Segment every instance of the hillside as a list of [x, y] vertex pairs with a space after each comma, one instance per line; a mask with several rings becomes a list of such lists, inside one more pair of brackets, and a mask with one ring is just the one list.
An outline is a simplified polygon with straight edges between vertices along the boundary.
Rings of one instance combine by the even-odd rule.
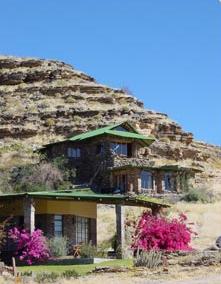
[[173, 121], [165, 114], [144, 109], [143, 103], [131, 95], [129, 91], [113, 88], [97, 83], [95, 79], [65, 63], [57, 61], [1, 56], [0, 61], [0, 168], [12, 167], [20, 163], [32, 160], [32, 150], [46, 143], [61, 139], [68, 135], [85, 131], [116, 122], [127, 120], [134, 124], [142, 133], [154, 135], [158, 140], [151, 146], [151, 152], [144, 156], [145, 159], [152, 158], [157, 163], [179, 163], [184, 165], [200, 167], [204, 172], [197, 176], [196, 182], [201, 186], [202, 184], [221, 192], [221, 148], [195, 141], [193, 134], [184, 131], [180, 125]]

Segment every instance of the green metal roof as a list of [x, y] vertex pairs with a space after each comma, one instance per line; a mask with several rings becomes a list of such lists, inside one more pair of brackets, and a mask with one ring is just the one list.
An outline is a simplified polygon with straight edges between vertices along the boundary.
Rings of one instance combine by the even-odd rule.
[[123, 123], [119, 123], [121, 124], [107, 126], [105, 127], [90, 131], [77, 135], [74, 136], [67, 139], [69, 141], [80, 141], [95, 137], [102, 135], [110, 135], [127, 138], [134, 139], [142, 140], [145, 143], [149, 145], [156, 139], [152, 136], [147, 136], [140, 134], [135, 130], [134, 130], [132, 126], [133, 131], [135, 132], [114, 130], [117, 127], [121, 125], [123, 125]]
[[90, 188], [83, 188], [85, 189], [80, 188], [80, 189], [69, 190], [59, 191], [54, 191], [32, 192], [22, 193], [4, 194], [0, 195], [0, 200], [14, 199], [19, 198], [32, 197], [30, 198], [45, 199], [66, 200], [83, 201], [87, 201], [99, 203], [104, 204], [118, 204], [132, 206], [140, 206], [152, 208], [155, 207], [167, 207], [171, 206], [156, 198], [152, 198], [147, 196], [142, 195], [138, 195], [132, 196], [120, 194], [105, 194], [97, 193], [93, 192]]
[[177, 164], [167, 164], [169, 165], [165, 165], [158, 168], [164, 170], [177, 171], [192, 172], [198, 173], [202, 172], [202, 169], [194, 167], [189, 166], [188, 168], [188, 166], [184, 166]]

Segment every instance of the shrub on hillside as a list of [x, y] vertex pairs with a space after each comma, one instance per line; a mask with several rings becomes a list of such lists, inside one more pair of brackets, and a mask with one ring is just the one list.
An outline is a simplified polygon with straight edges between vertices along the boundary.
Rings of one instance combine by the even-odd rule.
[[136, 253], [138, 250], [145, 251], [155, 251], [162, 250], [170, 252], [177, 251], [188, 251], [192, 249], [190, 246], [191, 238], [192, 234], [195, 234], [187, 224], [187, 218], [183, 213], [177, 218], [170, 219], [163, 217], [157, 217], [150, 214], [152, 213], [144, 211], [139, 221], [133, 237], [132, 248]]
[[26, 165], [19, 168], [15, 168], [11, 175], [11, 185], [13, 189], [17, 192], [38, 191], [53, 190], [57, 190], [68, 189], [71, 184], [70, 179], [74, 177], [74, 171], [68, 169], [68, 163], [64, 157], [58, 157], [50, 162], [45, 160], [40, 161], [38, 164]]
[[43, 235], [42, 231], [38, 229], [33, 232], [32, 234], [25, 230], [19, 230], [18, 228], [14, 227], [9, 232], [9, 237], [14, 241], [16, 248], [16, 253], [15, 251], [16, 256], [18, 256], [20, 260], [25, 262], [29, 265], [47, 260], [50, 256], [49, 251], [47, 244], [46, 239]]
[[207, 189], [203, 188], [197, 188], [199, 189], [194, 188], [191, 188], [182, 198], [183, 201], [190, 202], [194, 202], [209, 203], [214, 201], [215, 199], [215, 197], [211, 191], [210, 193]]

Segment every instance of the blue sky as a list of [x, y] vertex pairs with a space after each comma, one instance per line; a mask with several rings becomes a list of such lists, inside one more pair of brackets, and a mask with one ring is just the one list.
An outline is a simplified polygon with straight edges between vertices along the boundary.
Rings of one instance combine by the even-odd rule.
[[221, 3], [217, 0], [55, 0], [1, 0], [0, 5], [0, 53], [9, 55], [28, 56], [62, 60], [93, 76], [100, 82], [115, 87], [128, 87], [134, 95], [144, 101], [147, 108], [167, 113], [170, 117], [180, 123], [185, 130], [193, 132], [197, 139], [221, 145], [221, 71]]

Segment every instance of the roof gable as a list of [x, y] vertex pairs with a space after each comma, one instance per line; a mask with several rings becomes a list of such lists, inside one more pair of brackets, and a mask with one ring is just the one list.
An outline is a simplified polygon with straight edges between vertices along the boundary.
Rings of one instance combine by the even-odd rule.
[[[75, 142], [80, 141], [103, 135], [108, 135], [121, 137], [135, 139], [140, 140], [146, 144], [149, 145], [156, 139], [152, 136], [146, 136], [138, 133], [128, 122], [124, 122], [119, 124], [107, 126], [105, 127], [90, 131], [80, 134], [74, 136], [67, 139], [69, 141]], [[122, 127], [127, 131], [121, 130], [117, 130], [118, 127]]]

